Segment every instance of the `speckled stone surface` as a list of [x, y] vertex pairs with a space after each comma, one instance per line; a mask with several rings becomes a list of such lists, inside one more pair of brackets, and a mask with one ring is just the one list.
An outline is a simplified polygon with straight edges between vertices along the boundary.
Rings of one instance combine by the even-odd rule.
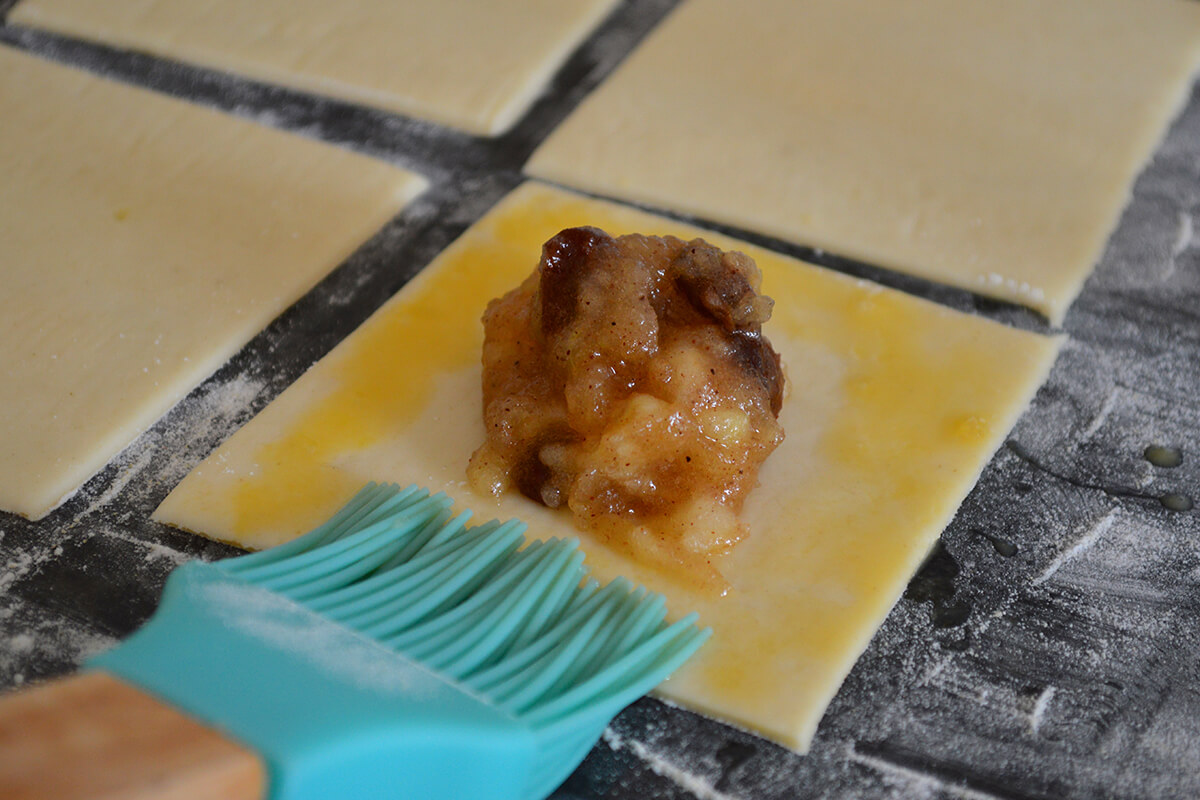
[[[1200, 789], [1200, 509], [1179, 510], [1200, 499], [1200, 235], [1200, 92], [1196, 92], [1142, 176], [1105, 255], [1063, 324], [1069, 340], [1051, 376], [837, 695], [807, 757], [650, 698], [623, 712], [578, 771], [554, 795], [561, 800], [615, 798], [1195, 798]], [[145, 57], [0, 26], [0, 41], [401, 164], [431, 178], [433, 188], [133, 444], [60, 509], [36, 524], [0, 512], [0, 687], [14, 687], [70, 671], [86, 657], [126, 636], [151, 614], [166, 574], [185, 559], [226, 557], [233, 549], [148, 521], [152, 510], [187, 471], [346, 335], [520, 179], [519, 168], [538, 141], [671, 9], [669, 0], [625, 3], [560, 71], [548, 92], [510, 134], [487, 141], [407, 119]], [[800, 247], [732, 231], [757, 243], [1022, 328], [1048, 332], [1045, 322], [1031, 312]], [[1145, 455], [1151, 445], [1181, 450], [1179, 466], [1156, 466]]]

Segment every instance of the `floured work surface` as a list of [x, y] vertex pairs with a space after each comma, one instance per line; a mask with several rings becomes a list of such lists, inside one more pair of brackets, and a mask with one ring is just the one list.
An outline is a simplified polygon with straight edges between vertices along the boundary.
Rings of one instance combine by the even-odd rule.
[[384, 163], [102, 79], [0, 47], [0, 265], [4, 278], [0, 313], [0, 508], [36, 518], [48, 512], [388, 220], [424, 185], [420, 178]]
[[156, 54], [328, 96], [398, 112], [486, 135], [504, 131], [526, 110], [571, 51], [615, 4], [615, 0], [523, 0], [483, 3], [466, 0], [350, 0], [343, 2], [273, 0], [208, 2], [120, 0], [95, 3], [88, 0], [24, 0], [12, 11], [9, 22]]
[[516, 495], [499, 502], [471, 494], [465, 483], [466, 460], [483, 439], [480, 403], [480, 315], [488, 300], [517, 285], [536, 265], [542, 243], [562, 229], [587, 223], [617, 234], [636, 232], [694, 237], [698, 232], [684, 224], [528, 183], [502, 201], [387, 305], [186, 477], [157, 510], [156, 519], [254, 548], [277, 544], [317, 525], [367, 480], [411, 482], [445, 490], [481, 515], [517, 516], [532, 523], [532, 536], [581, 535], [593, 570], [603, 576], [624, 575], [665, 592], [675, 613], [697, 610], [717, 635], [662, 691], [665, 696], [805, 750], [826, 704], [1049, 369], [1059, 343], [859, 282], [717, 236], [710, 237], [718, 247], [746, 249], [764, 271], [763, 291], [775, 300], [775, 313], [764, 331], [783, 357], [791, 383], [780, 418], [788, 437], [766, 463], [744, 512], [751, 536], [717, 564], [734, 589], [724, 598], [695, 593], [622, 559], [573, 527], [569, 514], [550, 511]]
[[722, 0], [695, 0], [681, 6], [538, 150], [526, 168], [532, 175], [599, 193], [675, 209], [1030, 306], [1058, 323], [1101, 254], [1135, 178], [1185, 97], [1200, 54], [1200, 5], [1176, 0], [928, 0], [882, 4], [868, 0], [755, 0], [732, 13]]

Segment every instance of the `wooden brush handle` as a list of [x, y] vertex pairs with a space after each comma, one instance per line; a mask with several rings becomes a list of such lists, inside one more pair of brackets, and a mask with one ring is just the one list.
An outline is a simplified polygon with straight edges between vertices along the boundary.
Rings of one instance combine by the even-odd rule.
[[88, 672], [0, 698], [0, 798], [11, 800], [181, 800], [219, 798], [223, 800], [258, 800], [265, 794], [265, 769], [255, 754], [152, 697], [103, 672]]

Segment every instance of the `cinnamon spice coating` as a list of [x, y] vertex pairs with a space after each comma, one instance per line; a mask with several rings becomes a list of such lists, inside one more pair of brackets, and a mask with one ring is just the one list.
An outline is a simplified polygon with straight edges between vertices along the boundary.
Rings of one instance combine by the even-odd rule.
[[486, 440], [471, 458], [467, 474], [476, 489], [497, 494], [512, 488], [547, 507], [568, 507], [579, 523], [611, 546], [686, 581], [712, 588], [725, 588], [711, 558], [728, 550], [747, 534], [737, 516], [746, 495], [755, 485], [759, 467], [784, 437], [777, 419], [783, 400], [784, 380], [779, 357], [760, 330], [772, 311], [772, 300], [758, 293], [762, 278], [753, 260], [738, 252], [724, 252], [703, 241], [630, 235], [614, 238], [595, 228], [567, 228], [545, 244], [537, 270], [517, 288], [489, 304], [484, 316], [483, 399]]

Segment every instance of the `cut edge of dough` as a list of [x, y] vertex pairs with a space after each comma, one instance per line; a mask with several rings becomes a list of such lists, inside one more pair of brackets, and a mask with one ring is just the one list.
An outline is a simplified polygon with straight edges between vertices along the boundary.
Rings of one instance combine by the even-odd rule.
[[1075, 277], [1059, 297], [1050, 298], [1043, 304], [1028, 304], [1019, 299], [987, 294], [1025, 305], [1043, 314], [1054, 327], [1061, 326], [1067, 314], [1083, 290], [1088, 280], [1100, 265], [1111, 241], [1133, 199], [1137, 181], [1149, 166], [1164, 139], [1183, 113], [1188, 104], [1197, 80], [1200, 76], [1200, 42], [1196, 43], [1188, 58], [1191, 68], [1177, 86], [1164, 88], [1160, 117], [1148, 121], [1134, 149], [1136, 165], [1127, 178], [1125, 192], [1118, 198], [1114, 198], [1114, 205], [1103, 233], [1092, 246], [1089, 261], [1090, 266]]
[[228, 53], [219, 54], [227, 63], [216, 67], [211, 50], [182, 43], [165, 44], [144, 41], [117, 27], [97, 28], [26, 2], [18, 2], [9, 12], [5, 20], [6, 25], [47, 32], [135, 52], [230, 76], [259, 82], [332, 100], [364, 106], [459, 130], [475, 136], [494, 137], [505, 133], [528, 111], [556, 74], [589, 34], [617, 5], [618, 0], [594, 0], [577, 22], [545, 56], [540, 66], [522, 76], [505, 98], [480, 108], [474, 113], [438, 108], [396, 92], [374, 89], [315, 74], [290, 72], [261, 62], [242, 59]]

